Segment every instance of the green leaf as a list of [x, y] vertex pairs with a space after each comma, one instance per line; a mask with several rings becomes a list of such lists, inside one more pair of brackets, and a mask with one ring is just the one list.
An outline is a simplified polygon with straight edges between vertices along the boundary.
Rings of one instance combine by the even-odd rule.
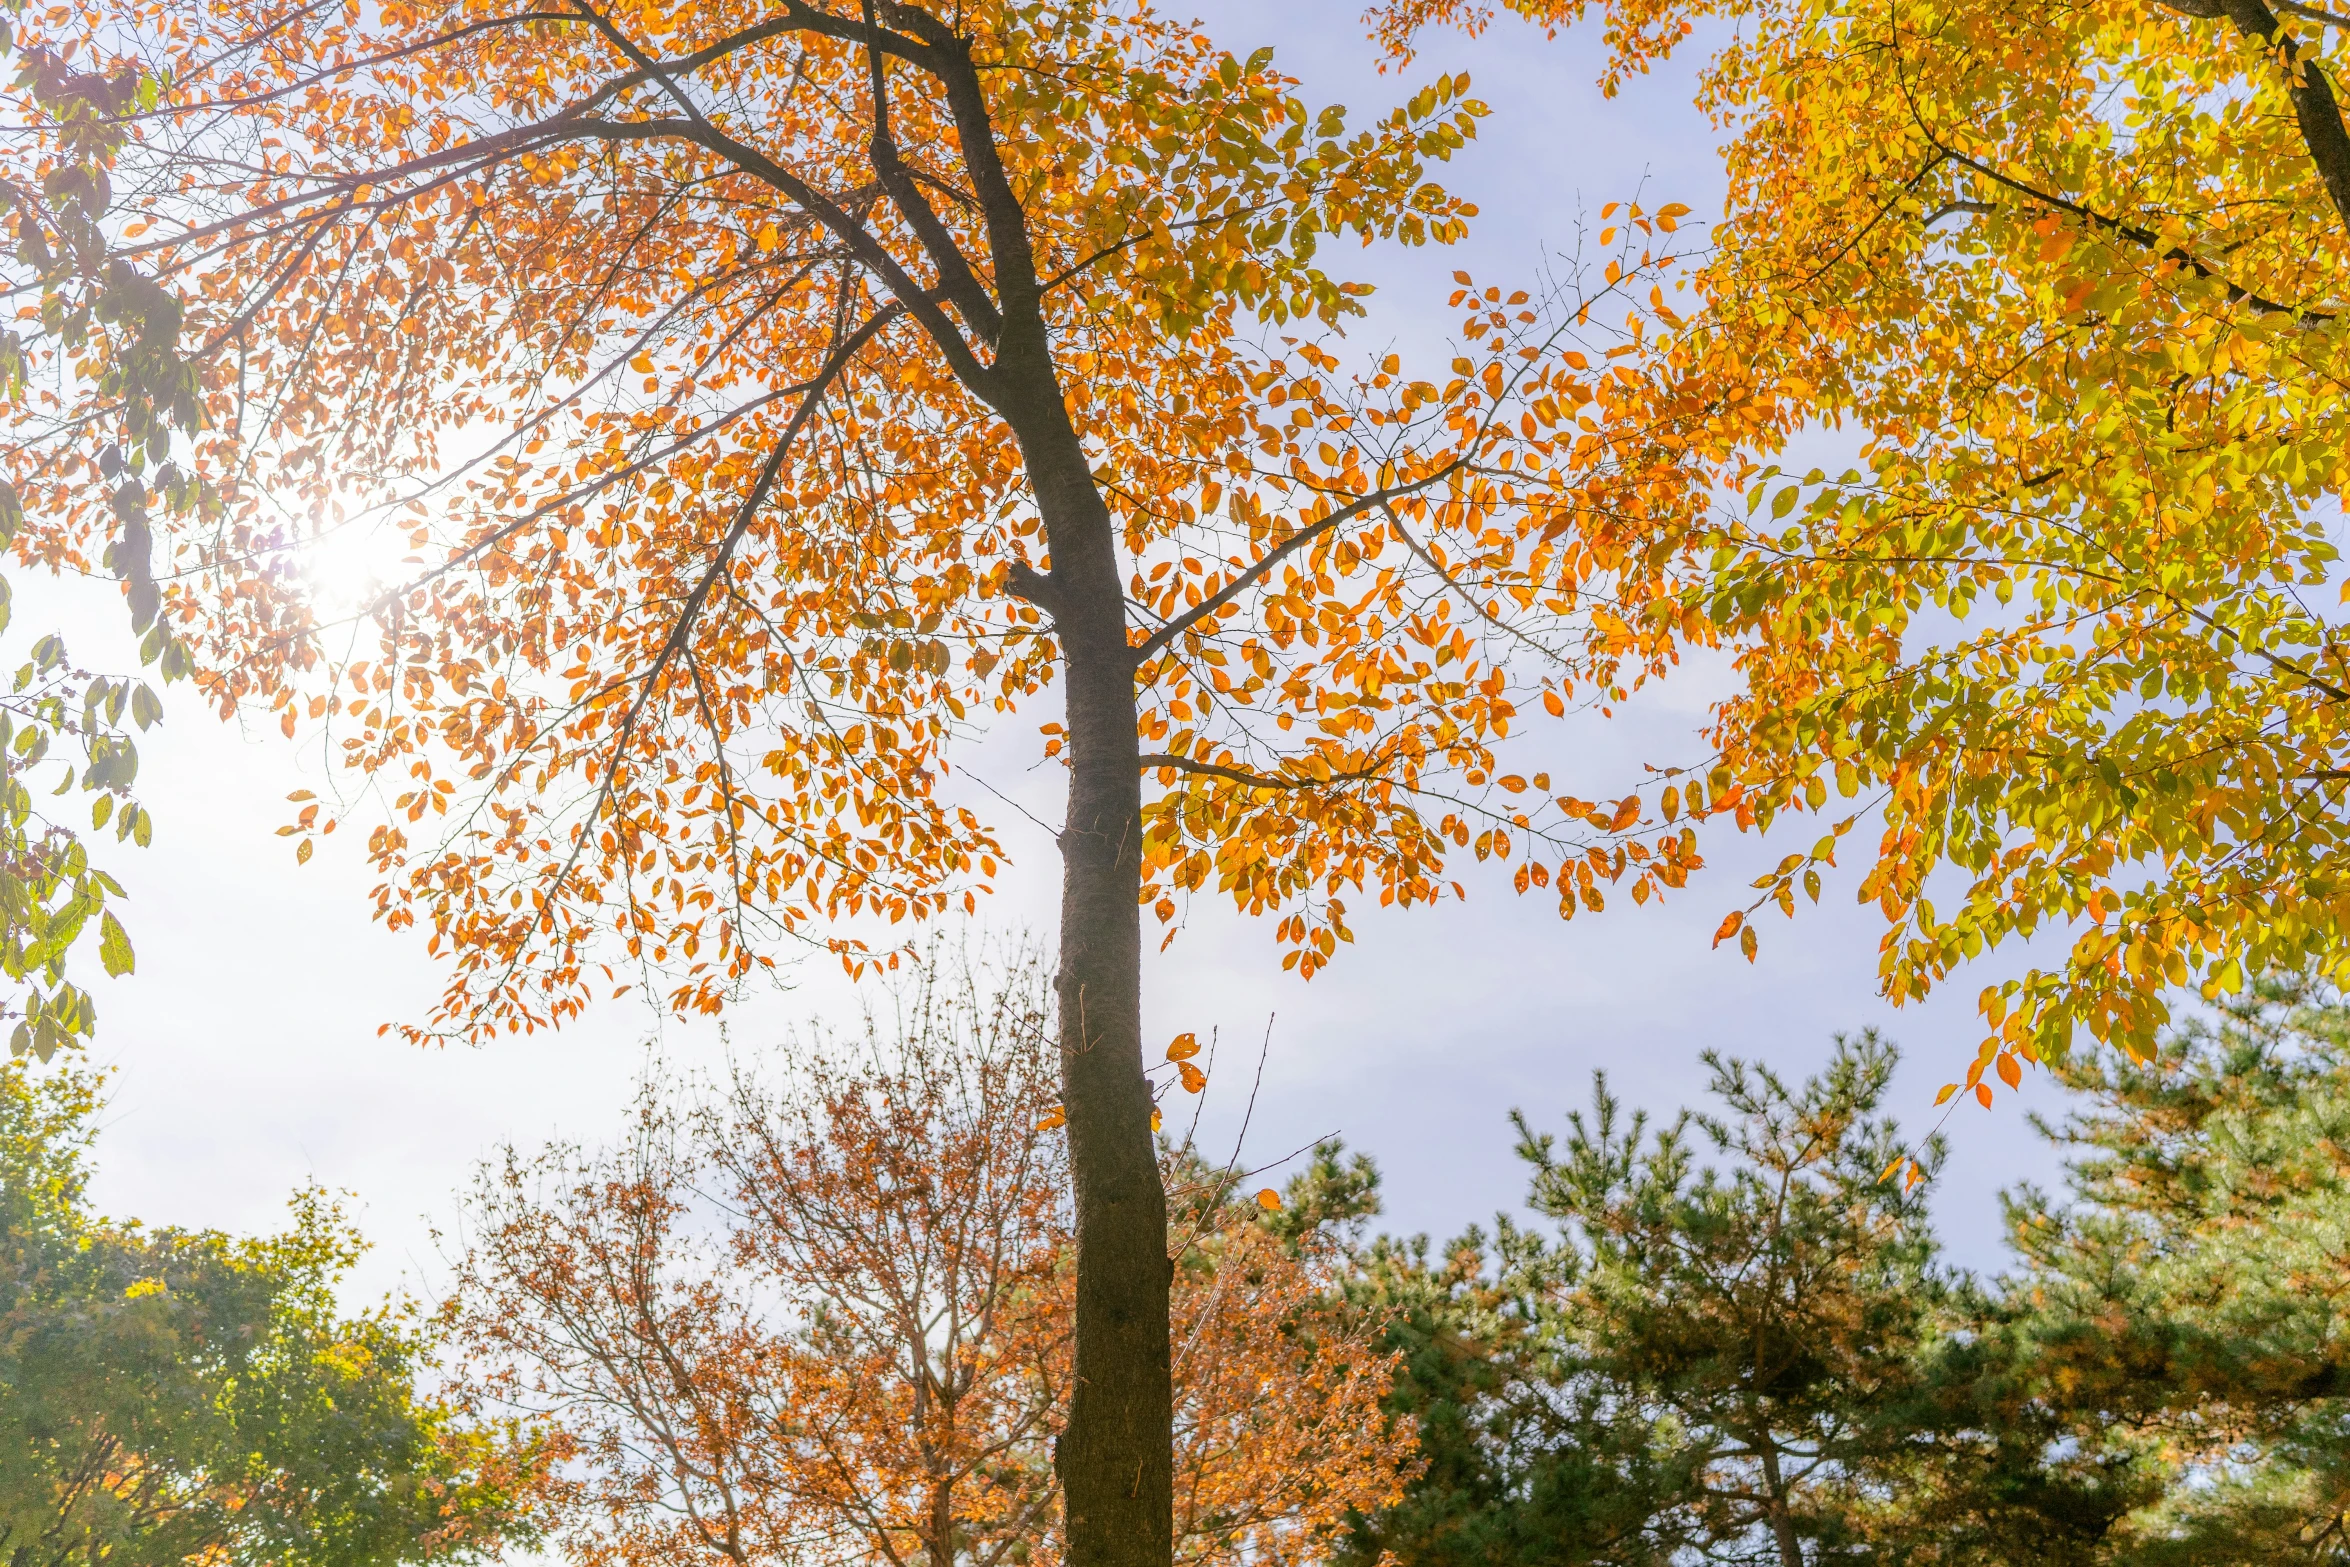
[[110, 910], [103, 915], [101, 925], [100, 957], [107, 973], [117, 977], [131, 973], [135, 966], [134, 953], [125, 929]]

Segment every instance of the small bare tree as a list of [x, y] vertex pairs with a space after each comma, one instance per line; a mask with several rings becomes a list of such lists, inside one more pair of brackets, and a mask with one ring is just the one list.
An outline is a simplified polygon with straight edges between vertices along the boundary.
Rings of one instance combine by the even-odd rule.
[[[561, 1485], [572, 1554], [587, 1567], [788, 1562], [987, 1567], [1061, 1560], [1061, 1510], [1052, 1452], [1068, 1397], [1074, 1286], [1064, 1142], [1059, 1128], [1049, 978], [1031, 956], [986, 969], [927, 963], [853, 1046], [821, 1036], [781, 1051], [783, 1072], [738, 1070], [718, 1092], [690, 1096], [660, 1076], [647, 1082], [627, 1141], [597, 1153], [560, 1145], [486, 1171], [472, 1205], [481, 1227], [450, 1309], [482, 1375], [504, 1397], [560, 1427], [573, 1460]], [[1411, 1472], [1413, 1439], [1381, 1414], [1393, 1362], [1375, 1348], [1376, 1325], [1342, 1318], [1328, 1289], [1326, 1246], [1270, 1234], [1252, 1203], [1217, 1203], [1175, 1270], [1177, 1559], [1306, 1560], [1352, 1510], [1382, 1506]]]

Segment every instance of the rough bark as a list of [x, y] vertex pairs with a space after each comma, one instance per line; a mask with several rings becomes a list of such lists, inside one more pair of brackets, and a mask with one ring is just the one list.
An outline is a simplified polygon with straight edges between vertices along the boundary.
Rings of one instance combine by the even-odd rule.
[[[1172, 1403], [1166, 1201], [1157, 1165], [1140, 1034], [1140, 773], [1134, 671], [1115, 524], [1092, 473], [1056, 370], [1026, 213], [1006, 174], [971, 41], [920, 7], [868, 0], [859, 36], [869, 45], [876, 107], [874, 171], [938, 268], [941, 295], [995, 352], [992, 364], [941, 315], [937, 301], [899, 268], [884, 273], [901, 303], [924, 324], [968, 387], [1002, 413], [1014, 431], [1044, 528], [1049, 571], [1015, 567], [1011, 587], [1050, 615], [1062, 657], [1069, 765], [1057, 999], [1076, 1236], [1076, 1300], [1071, 1399], [1055, 1460], [1063, 1495], [1068, 1556], [1074, 1567], [1169, 1567], [1172, 1557]], [[987, 236], [987, 277], [961, 253], [904, 169], [888, 128], [885, 52], [931, 71], [944, 89]], [[842, 27], [809, 10], [810, 26]]]
[[1805, 1567], [1804, 1553], [1787, 1500], [1777, 1449], [1766, 1435], [1756, 1443], [1765, 1476], [1769, 1522], [1781, 1567]]
[[1048, 364], [1018, 376], [1036, 389], [1015, 401], [1013, 416], [1046, 531], [1052, 569], [1025, 587], [1052, 615], [1062, 651], [1070, 773], [1066, 823], [1060, 837], [1063, 879], [1057, 994], [1066, 1122], [1075, 1199], [1077, 1292], [1072, 1395], [1055, 1459], [1064, 1494], [1069, 1555], [1074, 1567], [1166, 1567], [1172, 1556], [1172, 1408], [1166, 1206], [1150, 1124], [1152, 1103], [1140, 1039], [1140, 787], [1134, 673], [1113, 525]]
[[2161, 0], [2167, 8], [2184, 15], [2205, 19], [2227, 18], [2243, 36], [2260, 40], [2274, 52], [2305, 146], [2337, 213], [2346, 226], [2350, 226], [2350, 134], [2328, 76], [2314, 58], [2305, 58], [2296, 42], [2282, 34], [2276, 13], [2265, 0]]

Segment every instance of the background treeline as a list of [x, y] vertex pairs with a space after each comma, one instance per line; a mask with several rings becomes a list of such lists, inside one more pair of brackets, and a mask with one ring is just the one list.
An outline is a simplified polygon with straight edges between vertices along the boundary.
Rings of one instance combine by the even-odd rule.
[[390, 1307], [354, 1314], [339, 1309], [335, 1286], [363, 1248], [341, 1208], [316, 1189], [296, 1194], [285, 1231], [259, 1239], [146, 1227], [97, 1214], [88, 1199], [89, 1156], [104, 1078], [70, 1056], [47, 1070], [20, 1056], [0, 1064], [0, 1561], [11, 1567], [167, 1567], [265, 1563], [296, 1567], [385, 1567], [426, 1560], [472, 1562], [536, 1540], [547, 1453], [543, 1437], [423, 1390], [435, 1336], [413, 1310]]
[[[1797, 1087], [1751, 1062], [1713, 1055], [1710, 1105], [1654, 1128], [1600, 1091], [1556, 1136], [1517, 1119], [1537, 1229], [1502, 1221], [1441, 1248], [1380, 1238], [1351, 1250], [1346, 1289], [1404, 1356], [1392, 1407], [1417, 1423], [1425, 1469], [1401, 1504], [1361, 1523], [1340, 1554], [1350, 1564], [1468, 1567], [1570, 1563], [2218, 1564], [2342, 1559], [2350, 1479], [2350, 1008], [2303, 985], [2269, 982], [2210, 1025], [2188, 1025], [2143, 1067], [2094, 1053], [2056, 1071], [2079, 1097], [2070, 1116], [2039, 1128], [2066, 1149], [2068, 1192], [2022, 1189], [2003, 1197], [2014, 1262], [1998, 1278], [1976, 1278], [1942, 1261], [1920, 1184], [1886, 1181], [1904, 1136], [1880, 1111], [1895, 1052], [1872, 1035], [1841, 1042], [1827, 1070]], [[1372, 1205], [1375, 1172], [1329, 1153], [1292, 1193], [1300, 1205], [1361, 1214]], [[1932, 1140], [1915, 1151], [1929, 1173], [1943, 1152]]]
[[[1197, 1150], [1172, 1112], [1198, 1077], [1168, 1062], [1179, 1560], [1441, 1567], [1696, 1563], [2160, 1564], [2338, 1560], [2350, 1498], [2350, 1006], [2302, 984], [2271, 981], [2143, 1066], [2084, 1060], [2063, 1068], [2068, 1191], [2009, 1193], [2010, 1268], [1982, 1279], [1944, 1261], [1925, 1205], [1943, 1152], [1881, 1113], [1895, 1051], [1863, 1034], [1804, 1083], [1716, 1054], [1705, 1106], [1656, 1122], [1598, 1092], [1554, 1131], [1517, 1117], [1530, 1213], [1439, 1246], [1375, 1234], [1379, 1175], [1368, 1159], [1325, 1145], [1278, 1196]], [[714, 1079], [651, 1075], [626, 1133], [609, 1145], [509, 1151], [470, 1194], [452, 1287], [436, 1315], [341, 1312], [331, 1290], [358, 1243], [329, 1203], [305, 1193], [286, 1235], [257, 1241], [144, 1229], [93, 1215], [82, 1195], [98, 1079], [75, 1066], [0, 1068], [6, 1236], [0, 1251], [0, 1531], [8, 1563], [427, 1563], [541, 1548], [592, 1567], [685, 1563], [1031, 1567], [1063, 1558], [1054, 1447], [1069, 1374], [1074, 1263], [1045, 973], [1019, 958], [991, 966], [931, 965], [855, 1032], [808, 1037]], [[1886, 1178], [1906, 1154], [1923, 1178]]]

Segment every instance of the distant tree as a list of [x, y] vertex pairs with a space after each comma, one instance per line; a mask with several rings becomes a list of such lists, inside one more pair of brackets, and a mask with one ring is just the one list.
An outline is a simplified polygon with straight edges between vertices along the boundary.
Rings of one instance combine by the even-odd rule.
[[1359, 1256], [1351, 1296], [1388, 1322], [1387, 1343], [1404, 1357], [1388, 1408], [1416, 1425], [1423, 1469], [1395, 1506], [1356, 1520], [1339, 1558], [1353, 1567], [1392, 1560], [1414, 1567], [1508, 1567], [1512, 1564], [1661, 1564], [1671, 1561], [1686, 1532], [1674, 1506], [1690, 1476], [1677, 1444], [1648, 1421], [1621, 1419], [1610, 1389], [1570, 1370], [1543, 1341], [1556, 1277], [1536, 1238], [1504, 1221], [1494, 1237], [1474, 1228], [1433, 1256], [1424, 1236], [1404, 1243], [1383, 1236]]
[[[1349, 1553], [1364, 1564], [1391, 1555], [1411, 1567], [1554, 1563], [1768, 1562], [1784, 1567], [1882, 1552], [1882, 1521], [1871, 1517], [1932, 1405], [1919, 1361], [1958, 1282], [1939, 1264], [1924, 1205], [1925, 1180], [1943, 1156], [1938, 1140], [1917, 1149], [1917, 1184], [1885, 1178], [1904, 1145], [1894, 1124], [1875, 1115], [1896, 1058], [1891, 1046], [1865, 1034], [1798, 1089], [1754, 1065], [1709, 1053], [1712, 1089], [1726, 1115], [1683, 1114], [1653, 1136], [1643, 1115], [1625, 1117], [1602, 1077], [1591, 1115], [1572, 1114], [1564, 1145], [1516, 1117], [1535, 1210], [1561, 1226], [1552, 1239], [1501, 1218], [1491, 1239], [1475, 1229], [1432, 1259], [1425, 1243], [1378, 1243], [1358, 1254], [1352, 1289], [1387, 1315], [1405, 1367], [1390, 1407], [1416, 1417], [1427, 1468], [1400, 1505], [1359, 1522]], [[1724, 1162], [1701, 1166], [1704, 1144]]]
[[[1559, 1279], [1540, 1328], [1562, 1384], [1594, 1384], [1611, 1419], [1644, 1428], [1687, 1481], [1675, 1505], [1681, 1550], [1703, 1560], [1804, 1566], [1858, 1545], [1849, 1514], [1908, 1440], [1903, 1417], [1917, 1395], [1913, 1364], [1949, 1285], [1928, 1223], [1923, 1184], [1891, 1181], [1886, 1169], [1905, 1149], [1896, 1125], [1875, 1115], [1897, 1057], [1889, 1045], [1867, 1034], [1842, 1041], [1824, 1073], [1793, 1089], [1767, 1068], [1709, 1052], [1710, 1089], [1728, 1114], [1685, 1113], [1652, 1137], [1641, 1114], [1626, 1119], [1601, 1081], [1590, 1120], [1573, 1114], [1564, 1146], [1515, 1117], [1532, 1175], [1530, 1206], [1563, 1226], [1551, 1258]], [[1942, 1147], [1931, 1141], [1917, 1154], [1923, 1171], [1939, 1166]], [[1700, 1166], [1700, 1138], [1725, 1163]]]
[[2327, 1561], [2350, 1557], [2350, 1127], [2350, 1011], [2335, 993], [2303, 981], [2267, 980], [2224, 1009], [2214, 1022], [2190, 1021], [2151, 1063], [2074, 1062], [2059, 1072], [2088, 1102], [2049, 1133], [2069, 1149], [2069, 1203], [2026, 1188], [2007, 1208], [2023, 1267], [2009, 1280], [1999, 1333], [2018, 1395], [2063, 1412], [2078, 1447], [2149, 1472], [2145, 1504], [2117, 1523], [2107, 1562], [2137, 1564]]
[[0, 1062], [0, 1559], [9, 1567], [176, 1567], [185, 1563], [267, 1564], [271, 1567], [377, 1567], [493, 1558], [501, 1545], [530, 1542], [538, 1452], [515, 1432], [474, 1424], [419, 1390], [425, 1344], [413, 1321], [390, 1308], [354, 1318], [337, 1313], [331, 1288], [361, 1247], [339, 1211], [316, 1191], [298, 1195], [289, 1231], [263, 1239], [142, 1228], [92, 1214], [83, 1189], [101, 1075], [71, 1064], [34, 1075], [23, 1060]]
[[[689, 1104], [667, 1079], [647, 1085], [629, 1141], [599, 1154], [558, 1146], [484, 1175], [458, 1313], [485, 1377], [518, 1405], [560, 1421], [574, 1447], [565, 1548], [584, 1567], [695, 1563], [1025, 1564], [1061, 1561], [1068, 1547], [1053, 1459], [1071, 1372], [1072, 1240], [1047, 975], [1029, 959], [989, 976], [924, 965], [889, 1023], [870, 1017], [861, 1042], [821, 1037], [789, 1050], [786, 1088], [739, 1070], [721, 1097]], [[1315, 1557], [1345, 1517], [1392, 1502], [1412, 1467], [1412, 1437], [1380, 1412], [1393, 1369], [1372, 1325], [1334, 1308], [1330, 1247], [1315, 1227], [1234, 1194], [1232, 1176], [1179, 1149], [1167, 1163], [1174, 1209], [1175, 1550], [1178, 1561], [1288, 1562]]]
[[[1573, 1118], [1563, 1148], [1522, 1128], [1535, 1209], [1567, 1226], [1555, 1242], [1504, 1220], [1443, 1250], [1382, 1239], [1353, 1251], [1349, 1292], [1381, 1318], [1403, 1365], [1388, 1407], [1416, 1422], [1424, 1466], [1398, 1504], [1357, 1520], [1343, 1556], [1358, 1567], [1535, 1567], [1535, 1563], [1901, 1563], [1916, 1567], [2145, 1567], [2350, 1560], [2350, 1005], [2312, 981], [2265, 979], [2211, 1020], [2189, 1022], [2148, 1063], [2074, 1061], [2058, 1069], [2078, 1108], [2042, 1130], [2068, 1151], [2067, 1200], [2025, 1187], [2006, 1202], [2017, 1265], [1982, 1281], [1941, 1267], [1916, 1183], [1884, 1177], [1904, 1146], [1877, 1109], [1893, 1050], [1865, 1035], [1798, 1091], [1738, 1062], [1708, 1057], [1727, 1117], [1685, 1115], [1653, 1138], [1602, 1089], [1592, 1119]], [[1329, 1154], [1309, 1180], [1374, 1208], [1376, 1177]], [[1695, 1130], [1727, 1163], [1700, 1169]], [[1929, 1173], [1942, 1154], [1932, 1140], [1912, 1153]]]

